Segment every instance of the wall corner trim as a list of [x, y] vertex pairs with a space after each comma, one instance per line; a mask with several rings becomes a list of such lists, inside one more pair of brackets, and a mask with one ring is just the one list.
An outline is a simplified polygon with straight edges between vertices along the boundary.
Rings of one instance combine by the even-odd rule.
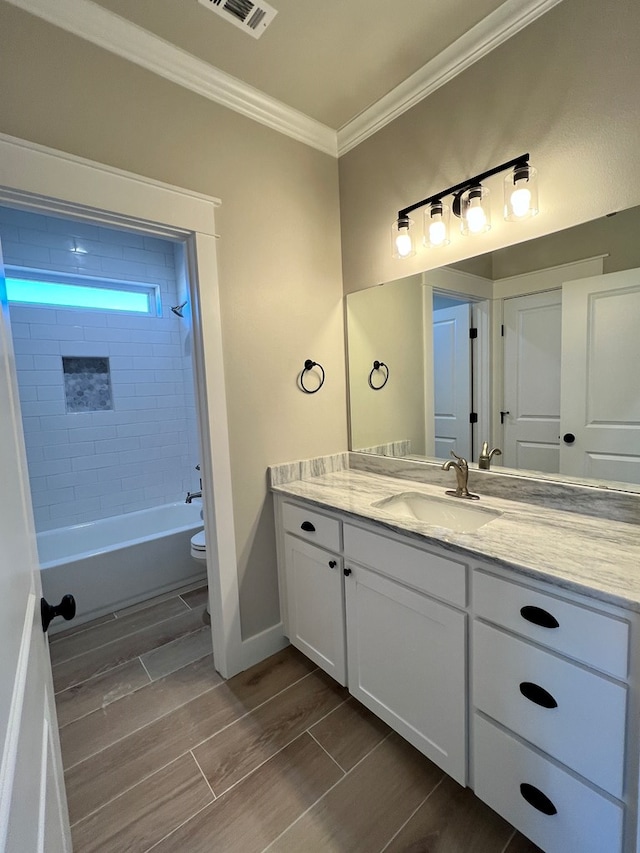
[[506, 2], [404, 81], [338, 130], [338, 156], [342, 156], [417, 104], [562, 1], [558, 0], [506, 0]]
[[129, 21], [88, 0], [5, 0], [22, 9], [214, 102], [233, 110], [274, 130], [334, 157], [342, 156], [425, 98], [563, 0], [508, 0], [412, 75], [337, 131], [209, 64]]
[[53, 4], [46, 0], [8, 0], [11, 4], [20, 8], [183, 87], [294, 139], [332, 156], [337, 157], [337, 138], [336, 131], [275, 99], [138, 26], [88, 0], [58, 0]]

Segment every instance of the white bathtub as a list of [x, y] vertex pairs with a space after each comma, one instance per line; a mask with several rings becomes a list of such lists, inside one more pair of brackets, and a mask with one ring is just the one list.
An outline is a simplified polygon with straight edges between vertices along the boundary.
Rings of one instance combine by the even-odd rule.
[[[77, 607], [75, 625], [154, 596], [206, 578], [206, 570], [190, 556], [190, 539], [196, 531], [203, 529], [201, 517], [201, 503], [195, 501], [191, 504], [176, 503], [40, 533], [37, 538], [44, 598], [56, 605], [65, 593], [73, 593]], [[51, 624], [50, 633], [69, 627], [61, 618]]]

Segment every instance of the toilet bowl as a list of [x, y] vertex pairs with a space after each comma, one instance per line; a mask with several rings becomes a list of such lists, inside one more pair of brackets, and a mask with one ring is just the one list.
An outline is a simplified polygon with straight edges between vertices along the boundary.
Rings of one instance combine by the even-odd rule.
[[[200, 562], [206, 562], [206, 550], [205, 531], [203, 530], [195, 534], [191, 538], [191, 554], [192, 558]], [[208, 603], [204, 610], [203, 618], [206, 624], [210, 624], [210, 615], [209, 606]]]
[[205, 531], [203, 530], [195, 534], [191, 538], [191, 556], [197, 560], [206, 562], [206, 552]]

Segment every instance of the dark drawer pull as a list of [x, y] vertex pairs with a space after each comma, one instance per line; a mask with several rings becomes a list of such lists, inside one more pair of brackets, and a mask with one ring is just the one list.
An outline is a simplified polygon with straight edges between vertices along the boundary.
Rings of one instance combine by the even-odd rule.
[[328, 566], [331, 568], [335, 568], [337, 564], [336, 560], [331, 560], [328, 562]]
[[553, 629], [559, 627], [559, 623], [553, 615], [544, 609], [534, 606], [523, 606], [520, 611], [522, 617], [526, 620], [541, 627]]
[[544, 708], [551, 709], [558, 707], [558, 704], [554, 697], [546, 690], [537, 684], [530, 682], [522, 682], [519, 686], [520, 691], [523, 696], [532, 702]]
[[557, 809], [553, 803], [544, 793], [534, 786], [527, 783], [520, 783], [520, 793], [527, 803], [545, 815], [552, 816], [557, 814]]
[[304, 531], [309, 532], [315, 532], [315, 527], [312, 523], [308, 521], [304, 521], [301, 525], [301, 529]]

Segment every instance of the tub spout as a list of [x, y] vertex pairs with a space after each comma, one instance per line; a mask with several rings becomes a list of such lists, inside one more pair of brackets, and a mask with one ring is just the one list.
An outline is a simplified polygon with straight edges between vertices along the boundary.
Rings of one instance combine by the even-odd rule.
[[196, 492], [188, 492], [186, 498], [185, 503], [190, 504], [194, 499], [198, 498], [202, 498], [202, 491], [198, 491]]

